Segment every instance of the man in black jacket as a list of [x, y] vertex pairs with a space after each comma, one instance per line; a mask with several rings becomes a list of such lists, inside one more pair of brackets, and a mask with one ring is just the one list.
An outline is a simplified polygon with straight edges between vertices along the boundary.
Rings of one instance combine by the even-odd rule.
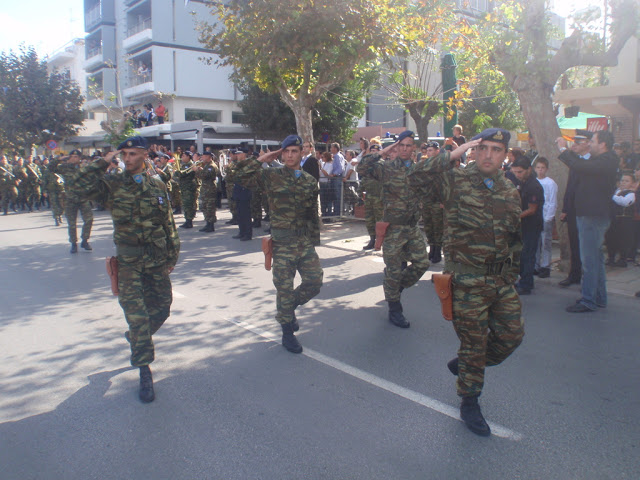
[[314, 154], [315, 152], [314, 146], [309, 141], [305, 141], [303, 145], [302, 159], [301, 164], [302, 170], [308, 173], [314, 177], [318, 181], [320, 176], [319, 167], [318, 161], [316, 159]]
[[594, 134], [590, 142], [591, 158], [585, 160], [576, 153], [566, 149], [567, 142], [561, 137], [555, 140], [561, 152], [559, 159], [569, 167], [571, 172], [577, 173], [579, 178], [575, 188], [575, 207], [580, 247], [580, 253], [583, 272], [581, 297], [578, 302], [566, 308], [567, 312], [580, 313], [594, 311], [606, 307], [607, 301], [605, 266], [602, 248], [605, 233], [610, 223], [609, 208], [612, 195], [615, 189], [617, 168], [619, 161], [613, 150], [613, 135], [608, 131], [599, 131]]

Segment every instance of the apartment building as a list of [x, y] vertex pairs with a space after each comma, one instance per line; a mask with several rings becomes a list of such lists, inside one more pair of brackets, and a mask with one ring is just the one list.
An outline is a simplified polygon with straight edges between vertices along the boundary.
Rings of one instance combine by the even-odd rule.
[[247, 136], [248, 132], [241, 124], [241, 109], [236, 105], [239, 95], [229, 77], [231, 69], [208, 65], [202, 60], [213, 55], [199, 43], [195, 19], [210, 18], [210, 11], [203, 1], [165, 0], [84, 0], [85, 24], [85, 65], [88, 96], [87, 106], [94, 111], [105, 111], [107, 107], [141, 108], [149, 102], [155, 107], [161, 99], [168, 112], [165, 121], [175, 123], [202, 119], [211, 131], [220, 126], [228, 135], [230, 131]]

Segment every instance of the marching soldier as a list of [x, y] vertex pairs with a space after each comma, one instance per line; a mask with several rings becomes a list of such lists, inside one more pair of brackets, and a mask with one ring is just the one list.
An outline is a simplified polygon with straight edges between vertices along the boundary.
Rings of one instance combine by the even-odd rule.
[[[270, 208], [271, 234], [273, 249], [273, 282], [277, 292], [277, 310], [276, 319], [282, 327], [282, 344], [291, 353], [301, 353], [303, 349], [294, 334], [299, 328], [295, 313], [295, 308], [306, 303], [318, 294], [322, 285], [323, 273], [315, 247], [320, 241], [318, 210], [318, 185], [316, 179], [301, 169], [300, 164], [302, 157], [302, 139], [296, 135], [290, 135], [282, 142], [280, 150], [263, 154], [257, 159], [252, 157], [238, 161], [235, 180], [247, 186], [260, 185], [268, 197]], [[263, 168], [262, 163], [271, 164], [281, 154], [285, 165], [280, 168]], [[301, 284], [294, 290], [294, 279], [297, 270], [302, 278]]]
[[[444, 216], [441, 201], [441, 195], [439, 191], [439, 182], [435, 181], [430, 184], [428, 194], [421, 199], [421, 213], [424, 225], [424, 229], [429, 247], [429, 260], [433, 263], [439, 263], [442, 258], [442, 251], [444, 220]], [[437, 142], [433, 141], [421, 145], [422, 161], [440, 154], [440, 147]]]
[[225, 223], [231, 225], [238, 225], [237, 216], [237, 209], [236, 202], [233, 196], [233, 189], [235, 182], [234, 178], [236, 167], [236, 157], [235, 150], [231, 150], [229, 153], [229, 163], [225, 166], [224, 175], [229, 210], [233, 217]]
[[219, 170], [217, 166], [213, 161], [213, 155], [211, 151], [206, 151], [201, 155], [202, 165], [194, 167], [197, 177], [202, 183], [200, 192], [200, 196], [202, 203], [202, 209], [206, 224], [200, 231], [203, 232], [215, 232], [214, 224], [217, 220], [216, 213], [217, 191], [217, 179], [219, 174]]
[[[370, 239], [369, 243], [363, 247], [363, 250], [370, 250], [374, 248], [376, 237], [376, 232], [375, 227], [377, 222], [382, 220], [383, 216], [382, 189], [381, 183], [372, 177], [363, 177], [360, 182], [360, 191], [364, 193], [365, 219], [365, 223]], [[368, 148], [368, 150], [361, 153], [364, 158], [367, 154], [371, 154], [381, 151], [381, 146], [378, 138], [371, 139], [371, 144]]]
[[13, 167], [9, 165], [6, 156], [2, 155], [0, 157], [0, 194], [2, 198], [2, 205], [3, 215], [8, 215], [8, 208], [12, 204], [14, 212], [18, 193], [17, 186], [19, 182], [13, 171]]
[[[412, 156], [415, 150], [414, 133], [407, 130], [400, 134], [396, 143], [391, 144], [378, 153], [374, 152], [363, 157], [356, 169], [362, 178], [373, 178], [381, 183], [383, 191], [382, 199], [384, 208], [383, 221], [388, 223], [383, 245], [383, 258], [385, 263], [384, 294], [389, 306], [389, 321], [398, 327], [409, 328], [410, 322], [404, 317], [401, 302], [401, 292], [417, 283], [429, 267], [425, 243], [422, 235], [417, 226], [419, 212], [414, 193], [409, 187], [406, 176], [413, 166]], [[386, 156], [397, 152], [397, 157], [392, 160], [383, 160]], [[411, 261], [407, 268], [403, 268], [403, 262]]]
[[[139, 399], [146, 404], [155, 400], [152, 376], [149, 365], [154, 361], [155, 351], [152, 337], [169, 317], [172, 300], [172, 290], [169, 276], [178, 260], [180, 244], [165, 185], [162, 181], [149, 175], [146, 163], [146, 140], [141, 137], [131, 137], [118, 146], [118, 151], [109, 153], [78, 172], [74, 179], [74, 193], [82, 198], [92, 198], [102, 202], [110, 209], [114, 227], [114, 241], [117, 253], [117, 276], [118, 298], [129, 327], [125, 335], [130, 345], [132, 366], [139, 368], [140, 378]], [[120, 152], [125, 165], [125, 171], [119, 174], [105, 175], [110, 161]]]
[[[506, 157], [510, 134], [505, 130], [495, 128], [485, 130], [468, 143], [417, 164], [409, 175], [409, 182], [419, 190], [437, 178], [441, 181], [446, 223], [446, 237], [447, 253], [444, 272], [452, 274], [453, 294], [453, 325], [460, 342], [458, 355], [447, 364], [452, 374], [457, 375], [457, 393], [462, 399], [460, 409], [461, 418], [472, 432], [482, 436], [490, 436], [490, 428], [482, 415], [478, 401], [483, 388], [485, 367], [501, 364], [521, 343], [524, 333], [520, 299], [514, 287], [519, 272], [520, 254], [522, 247], [520, 221], [521, 206], [518, 192], [502, 172], [501, 167]], [[470, 148], [476, 146], [476, 161], [463, 169], [455, 168], [456, 161]]]
[[44, 183], [47, 194], [56, 226], [58, 226], [63, 222], [61, 217], [64, 211], [64, 182], [63, 178], [60, 174], [53, 172], [51, 164], [49, 164], [44, 177]]
[[89, 201], [80, 197], [74, 190], [76, 181], [81, 172], [80, 161], [81, 163], [81, 152], [78, 150], [72, 150], [64, 163], [59, 159], [51, 162], [52, 172], [62, 175], [65, 187], [65, 215], [67, 220], [69, 239], [71, 246], [70, 253], [77, 253], [77, 232], [76, 223], [79, 210], [83, 221], [83, 225], [81, 233], [81, 247], [88, 251], [93, 250], [88, 241], [90, 237], [93, 220], [93, 214]]
[[189, 152], [185, 152], [181, 155], [179, 168], [176, 170], [175, 175], [178, 178], [185, 220], [184, 224], [180, 225], [181, 228], [193, 228], [193, 220], [196, 215], [200, 185], [200, 180], [196, 178], [196, 174], [193, 168], [195, 164], [192, 159], [192, 154]]

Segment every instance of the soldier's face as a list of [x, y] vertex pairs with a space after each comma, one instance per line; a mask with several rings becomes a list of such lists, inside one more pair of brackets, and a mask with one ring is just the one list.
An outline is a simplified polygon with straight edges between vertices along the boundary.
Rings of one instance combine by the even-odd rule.
[[426, 150], [427, 155], [428, 157], [432, 157], [438, 155], [439, 151], [440, 150], [433, 147], [428, 147]]
[[71, 155], [69, 158], [68, 162], [72, 164], [76, 164], [80, 163], [81, 157], [78, 155]]
[[400, 142], [395, 149], [398, 157], [402, 160], [409, 160], [415, 150], [415, 143], [412, 138], [407, 137]]
[[298, 169], [302, 158], [302, 151], [300, 147], [296, 146], [288, 146], [282, 153], [282, 158], [285, 165], [290, 168]]
[[125, 170], [130, 173], [133, 174], [141, 173], [144, 169], [144, 163], [146, 156], [146, 150], [139, 148], [128, 148], [121, 150], [121, 154], [122, 160], [125, 165]]
[[482, 141], [476, 149], [476, 162], [478, 170], [483, 174], [491, 176], [496, 173], [501, 167], [507, 155], [507, 150], [503, 143], [492, 141]]

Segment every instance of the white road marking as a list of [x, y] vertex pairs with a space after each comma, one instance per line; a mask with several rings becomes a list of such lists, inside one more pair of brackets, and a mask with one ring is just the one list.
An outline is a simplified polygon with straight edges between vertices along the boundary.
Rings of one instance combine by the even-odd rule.
[[[319, 362], [375, 386], [392, 393], [461, 422], [458, 409], [444, 403], [386, 380], [347, 364], [305, 347], [302, 354]], [[281, 340], [271, 333], [246, 322], [225, 318], [228, 322], [233, 323], [265, 339], [279, 344]], [[494, 436], [516, 441], [521, 440], [524, 435], [488, 421]]]
[[173, 296], [175, 298], [186, 298], [186, 296], [174, 290], [172, 290]]

